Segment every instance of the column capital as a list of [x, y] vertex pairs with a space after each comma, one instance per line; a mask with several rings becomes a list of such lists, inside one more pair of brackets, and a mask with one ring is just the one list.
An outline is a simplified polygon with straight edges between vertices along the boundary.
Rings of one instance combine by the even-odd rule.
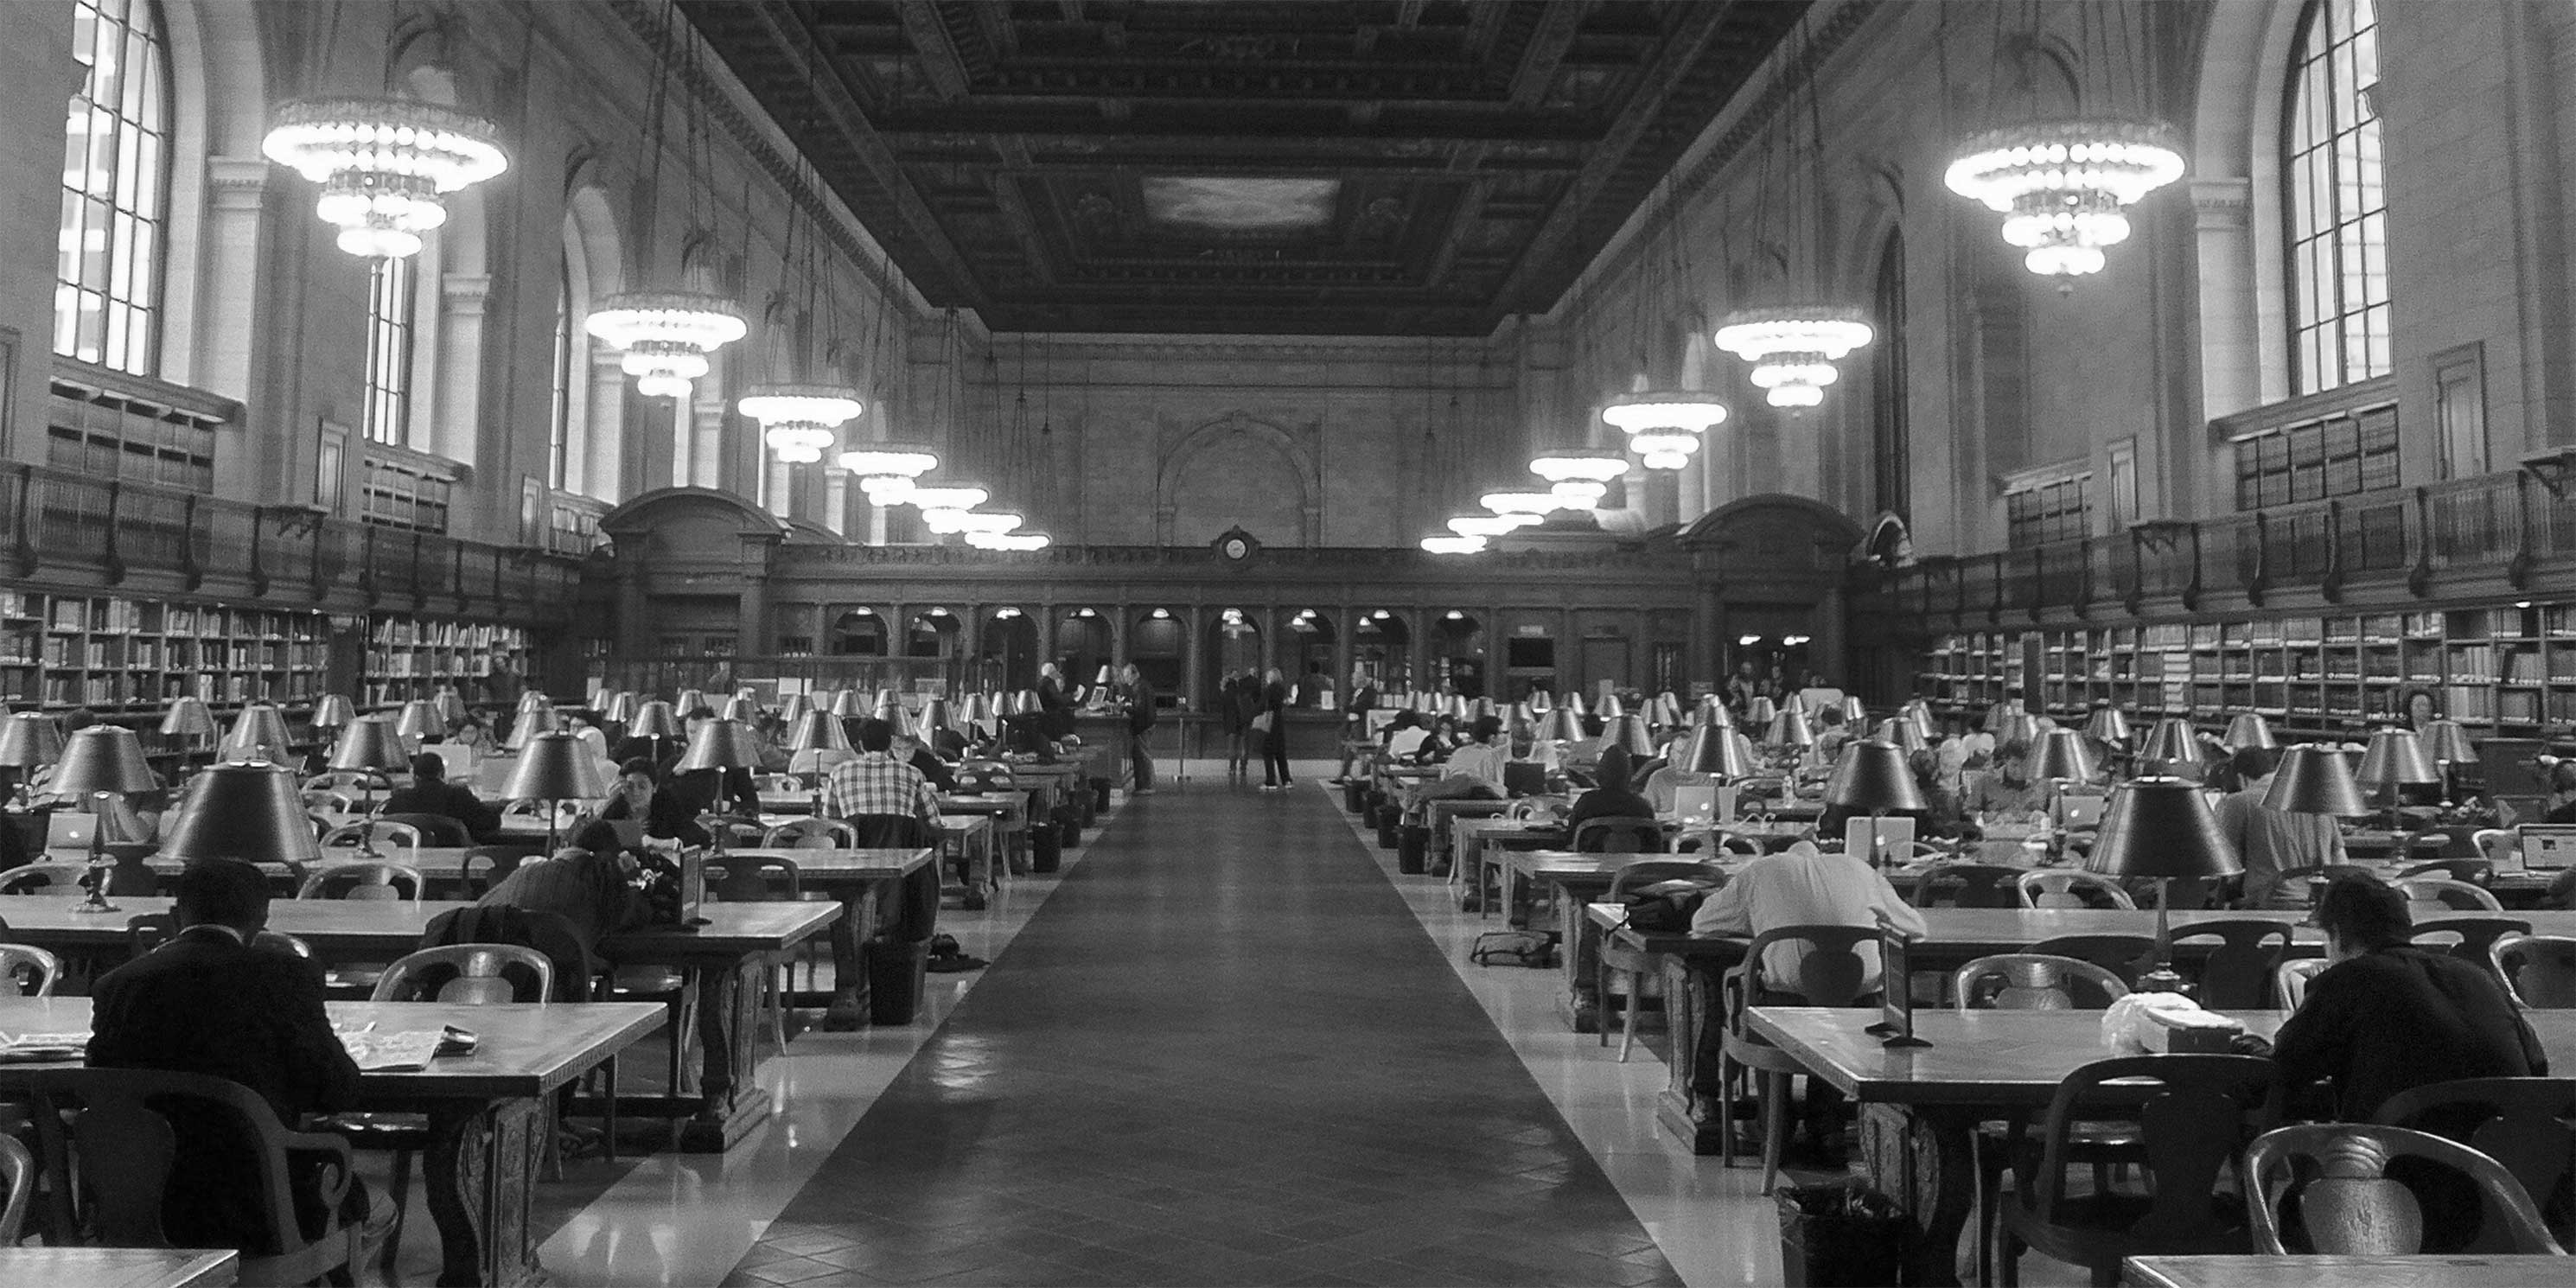
[[271, 163], [260, 157], [211, 157], [207, 162], [205, 181], [212, 194], [212, 204], [216, 209], [239, 210], [257, 209], [262, 202], [271, 172]]
[[2190, 191], [2198, 227], [2205, 230], [2248, 228], [2251, 220], [2251, 180], [2242, 177], [2191, 180]]

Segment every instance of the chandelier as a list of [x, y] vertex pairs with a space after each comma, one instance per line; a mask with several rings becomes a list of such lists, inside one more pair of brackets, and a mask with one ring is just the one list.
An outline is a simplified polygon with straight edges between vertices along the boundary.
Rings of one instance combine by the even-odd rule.
[[1523, 526], [1521, 520], [1533, 516], [1485, 514], [1481, 515], [1463, 515], [1450, 518], [1446, 523], [1452, 532], [1463, 537], [1489, 538], [1505, 535]]
[[1775, 407], [1798, 408], [1820, 405], [1824, 388], [1839, 378], [1834, 363], [1873, 338], [1874, 333], [1859, 309], [1847, 306], [1815, 305], [1738, 310], [1730, 314], [1713, 336], [1716, 344], [1752, 364], [1751, 383], [1766, 390], [1766, 402]]
[[263, 140], [262, 154], [323, 186], [315, 207], [318, 217], [338, 228], [337, 245], [343, 252], [362, 257], [404, 258], [422, 250], [424, 234], [439, 228], [448, 216], [442, 197], [501, 174], [509, 164], [491, 122], [432, 103], [397, 99], [315, 98], [290, 101], [276, 108], [277, 123]]
[[1724, 422], [1728, 413], [1724, 405], [1705, 395], [1681, 392], [1650, 392], [1625, 395], [1612, 399], [1602, 411], [1603, 420], [1626, 433], [1630, 449], [1639, 453], [1648, 469], [1680, 470], [1698, 448], [1703, 431]]
[[1422, 538], [1420, 542], [1421, 549], [1434, 554], [1471, 554], [1480, 552], [1486, 547], [1487, 539], [1481, 536], [1459, 535], [1435, 535]]
[[959, 531], [972, 535], [978, 533], [996, 535], [1006, 534], [1020, 525], [1024, 517], [1016, 513], [1004, 511], [968, 511], [961, 515]]
[[741, 309], [730, 301], [690, 292], [630, 292], [610, 296], [586, 318], [585, 330], [623, 353], [622, 370], [637, 378], [637, 390], [646, 396], [686, 400], [692, 382], [705, 376], [711, 368], [708, 357], [717, 349], [747, 335], [748, 323]]
[[737, 402], [737, 409], [762, 425], [766, 442], [781, 463], [804, 464], [821, 461], [823, 453], [835, 444], [837, 427], [860, 415], [864, 406], [846, 390], [829, 386], [799, 385], [758, 386]]
[[901, 503], [914, 505], [921, 510], [925, 518], [934, 510], [968, 511], [990, 499], [987, 489], [971, 485], [916, 485], [905, 494]]
[[916, 478], [937, 467], [940, 458], [928, 449], [894, 444], [882, 444], [844, 452], [837, 458], [840, 466], [858, 476], [860, 487], [874, 506], [884, 507], [902, 504], [914, 490]]
[[1544, 453], [1529, 462], [1529, 471], [1548, 481], [1560, 508], [1590, 508], [1606, 494], [1608, 481], [1624, 476], [1628, 467], [1623, 456], [1588, 451]]
[[2006, 243], [2026, 249], [2025, 266], [2033, 273], [2062, 279], [2098, 272], [2105, 264], [2104, 248], [2126, 240], [2131, 230], [2125, 210], [2152, 191], [2178, 179], [2185, 169], [2174, 128], [2160, 121], [2105, 118], [2028, 123], [1986, 131], [1970, 137], [1945, 174], [1946, 187], [2005, 215], [2001, 233]]
[[1532, 523], [1543, 522], [1546, 515], [1563, 506], [1554, 492], [1509, 490], [1487, 493], [1479, 498], [1479, 504], [1498, 514], [1519, 514], [1529, 516]]
[[970, 531], [965, 534], [966, 543], [974, 547], [997, 551], [1027, 552], [1043, 549], [1051, 544], [1051, 537], [1044, 533], [982, 532]]

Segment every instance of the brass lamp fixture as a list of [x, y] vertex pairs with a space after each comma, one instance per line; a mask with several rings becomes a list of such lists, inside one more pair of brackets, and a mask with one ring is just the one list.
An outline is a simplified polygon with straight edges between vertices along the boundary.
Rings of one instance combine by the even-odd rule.
[[504, 749], [514, 752], [522, 751], [536, 736], [562, 730], [563, 719], [551, 705], [543, 705], [522, 709], [513, 721], [508, 737], [504, 741]]
[[[749, 726], [737, 721], [719, 719], [705, 722], [691, 735], [689, 745], [674, 769], [674, 774], [709, 771], [720, 772], [738, 768], [757, 769], [760, 764], [760, 750]], [[716, 853], [723, 854], [726, 828], [713, 829]]]
[[11, 714], [0, 722], [0, 766], [18, 770], [19, 793], [25, 794], [36, 769], [55, 763], [61, 757], [63, 742], [58, 728], [50, 717], [31, 712]]
[[2466, 732], [2459, 723], [2448, 718], [2438, 718], [2427, 723], [2417, 734], [2426, 753], [2435, 763], [2441, 772], [2443, 787], [2443, 807], [2448, 808], [2454, 803], [2456, 766], [2477, 759], [2477, 755]]
[[416, 743], [445, 735], [446, 724], [428, 700], [415, 700], [404, 704], [396, 721], [396, 731], [402, 736]]
[[[379, 774], [395, 772], [409, 767], [409, 753], [394, 722], [382, 716], [368, 716], [353, 721], [343, 732], [330, 753], [328, 769], [360, 773], [369, 817], [375, 813], [375, 789]], [[382, 857], [372, 842], [372, 825], [362, 829], [361, 852], [369, 859]]]
[[2350, 761], [2341, 752], [2327, 747], [2300, 745], [2286, 749], [2262, 804], [2282, 812], [2356, 818], [2370, 812], [2353, 777]]
[[2404, 787], [2441, 783], [2442, 777], [2413, 730], [2391, 727], [2374, 731], [2356, 776], [2358, 784], [2389, 811], [2391, 829], [2399, 827]]
[[622, 690], [613, 693], [605, 703], [601, 718], [609, 723], [623, 725], [631, 723], [640, 704], [636, 694]]
[[2132, 737], [2132, 729], [2125, 715], [2118, 707], [2106, 704], [2094, 708], [2083, 730], [2086, 737], [2116, 748], [2124, 747]]
[[1846, 745], [1826, 785], [1824, 799], [1827, 804], [1866, 814], [1872, 819], [1871, 852], [1863, 858], [1874, 868], [1882, 862], [1879, 833], [1874, 821], [1891, 812], [1926, 810], [1928, 805], [1903, 750], [1894, 743], [1862, 738]]
[[1841, 709], [1846, 726], [1855, 730], [1867, 727], [1868, 717], [1866, 706], [1859, 697], [1846, 697], [1841, 704]]
[[2164, 717], [2152, 726], [2137, 755], [2140, 770], [2146, 776], [2177, 776], [2186, 765], [2197, 771], [2201, 758], [2196, 731], [2188, 721], [2179, 717]]
[[[821, 710], [809, 710], [797, 718], [790, 728], [786, 745], [790, 754], [830, 751], [848, 753], [854, 751], [840, 718]], [[827, 773], [819, 769], [812, 776], [814, 817], [823, 817], [822, 802]]]
[[1909, 754], [1927, 749], [1930, 744], [1924, 733], [1913, 721], [1902, 716], [1897, 716], [1881, 721], [1871, 736], [1875, 740], [1891, 743]]
[[1815, 739], [1805, 711], [1802, 706], [1794, 705], [1779, 711], [1770, 721], [1764, 740], [1766, 744], [1778, 748], [1808, 749], [1814, 745]]
[[452, 726], [462, 722], [470, 713], [462, 697], [452, 685], [442, 685], [434, 692], [429, 700], [431, 706], [445, 725]]
[[160, 734], [179, 738], [192, 750], [202, 746], [195, 740], [215, 738], [220, 731], [205, 700], [192, 696], [181, 696], [171, 700], [159, 728]]
[[1586, 736], [1581, 719], [1569, 708], [1560, 705], [1539, 717], [1535, 737], [1537, 741], [1559, 743], [1563, 748], [1582, 741]]
[[2251, 748], [2260, 749], [2276, 749], [2279, 745], [2266, 719], [2258, 713], [2244, 712], [2232, 718], [2221, 740], [2222, 745], [2232, 751]]
[[2060, 728], [2051, 730], [2033, 747], [2026, 761], [2026, 774], [2032, 781], [2091, 782], [2098, 771], [2084, 734], [2076, 730]]
[[676, 713], [684, 719], [696, 710], [709, 706], [709, 701], [703, 689], [690, 688], [679, 690], [673, 705]]
[[77, 730], [62, 748], [49, 786], [60, 796], [89, 798], [97, 819], [92, 828], [87, 872], [81, 882], [88, 894], [76, 913], [112, 913], [120, 910], [108, 902], [105, 894], [111, 860], [105, 851], [105, 823], [109, 816], [111, 798], [154, 789], [158, 784], [135, 732], [121, 726], [96, 725]]
[[222, 754], [232, 759], [261, 760], [280, 765], [288, 765], [290, 744], [282, 714], [274, 704], [256, 703], [243, 707], [221, 749]]
[[747, 696], [737, 695], [725, 700], [718, 714], [721, 719], [748, 723], [756, 719], [758, 714], [758, 706], [755, 700]]
[[314, 863], [323, 857], [318, 839], [303, 806], [293, 772], [265, 761], [215, 763], [197, 775], [163, 831], [160, 857], [186, 862], [226, 859], [254, 863]]
[[835, 693], [828, 712], [837, 719], [852, 719], [865, 717], [870, 713], [866, 701], [860, 690], [848, 687]]
[[1937, 736], [1939, 732], [1930, 704], [1927, 700], [1918, 697], [1910, 700], [1901, 708], [1900, 714], [1917, 728], [1923, 737], [1928, 740]]
[[890, 688], [879, 690], [869, 713], [873, 718], [885, 721], [899, 728], [906, 723], [906, 711], [896, 690]]
[[1683, 765], [1686, 772], [1705, 775], [1724, 781], [1734, 781], [1759, 775], [1760, 766], [1748, 738], [1731, 728], [1704, 724], [1696, 729], [1685, 753]]
[[310, 726], [317, 731], [343, 729], [358, 717], [353, 703], [347, 696], [330, 692], [317, 698], [309, 721]]
[[1653, 753], [1653, 743], [1646, 720], [1643, 716], [1628, 714], [1611, 717], [1605, 721], [1605, 728], [1599, 744], [1599, 750], [1605, 752], [1614, 747], [1623, 749], [1636, 758], [1650, 757]]
[[1709, 694], [1699, 699], [1694, 712], [1694, 724], [1732, 729], [1734, 725], [1733, 717], [1721, 695]]
[[531, 736], [498, 793], [505, 800], [531, 800], [544, 802], [547, 810], [549, 855], [555, 851], [561, 803], [570, 800], [596, 800], [608, 796], [610, 789], [595, 758], [575, 733], [551, 731]]
[[950, 705], [944, 697], [932, 697], [925, 701], [914, 722], [914, 730], [918, 739], [925, 746], [934, 746], [933, 738], [939, 731], [956, 729]]
[[645, 739], [651, 743], [653, 757], [658, 767], [665, 742], [677, 740], [683, 736], [682, 726], [670, 703], [656, 700], [641, 703], [629, 730], [629, 737]]
[[1744, 722], [1748, 726], [1758, 729], [1767, 729], [1777, 716], [1778, 708], [1772, 699], [1766, 696], [1758, 696], [1749, 700]]
[[2109, 876], [2153, 879], [2158, 886], [2155, 967], [2139, 981], [2141, 991], [2181, 992], [2182, 980], [2171, 968], [2172, 942], [2170, 923], [2171, 882], [2176, 879], [2221, 877], [2243, 871], [2241, 860], [2221, 831], [2209, 803], [2197, 784], [2182, 778], [2161, 776], [2136, 779], [2115, 789], [2106, 806], [2096, 844], [2083, 861], [2084, 869]]

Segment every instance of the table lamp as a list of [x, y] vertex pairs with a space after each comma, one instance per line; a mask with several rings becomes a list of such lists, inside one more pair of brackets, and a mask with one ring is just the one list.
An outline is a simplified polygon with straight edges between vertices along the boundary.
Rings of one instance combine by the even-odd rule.
[[2022, 700], [2017, 698], [2007, 698], [1998, 701], [1989, 706], [1982, 723], [1985, 730], [1995, 735], [1999, 743], [2008, 740], [2004, 737], [2006, 722], [2013, 716], [2027, 716]]
[[1896, 716], [1881, 721], [1870, 736], [1876, 740], [1891, 743], [1910, 755], [1915, 752], [1928, 749], [1930, 743], [1923, 731], [1912, 721], [1902, 716]]
[[[326, 766], [333, 771], [359, 772], [365, 794], [366, 812], [371, 817], [375, 810], [374, 792], [379, 775], [408, 769], [410, 753], [394, 722], [380, 715], [360, 718], [352, 722], [342, 733], [332, 749]], [[362, 832], [361, 852], [370, 859], [382, 857], [372, 844], [372, 828]]]
[[[817, 708], [800, 715], [789, 728], [786, 747], [792, 757], [799, 753], [828, 751], [850, 753], [854, 751], [841, 719]], [[818, 754], [818, 769], [813, 776], [813, 808], [815, 817], [823, 817], [822, 800], [828, 771], [819, 768], [821, 758]]]
[[936, 750], [935, 735], [942, 730], [954, 730], [955, 724], [950, 704], [944, 697], [932, 697], [925, 701], [913, 724], [917, 739], [926, 747]]
[[1778, 711], [1769, 722], [1764, 739], [1765, 744], [1777, 748], [1807, 749], [1814, 745], [1814, 736], [1804, 709], [1793, 700], [1791, 704]]
[[869, 713], [866, 699], [858, 688], [839, 689], [833, 696], [829, 705], [829, 714], [838, 719], [853, 719], [866, 717]]
[[[2441, 777], [2414, 731], [2390, 726], [2374, 731], [2356, 776], [2358, 785], [2388, 808], [2392, 831], [2400, 827], [2401, 791], [2406, 786], [2441, 783]], [[2407, 850], [2399, 849], [2399, 858], [2405, 857]]]
[[1641, 763], [1653, 755], [1654, 745], [1645, 717], [1633, 714], [1625, 714], [1608, 718], [1597, 750], [1604, 752], [1613, 747], [1623, 748], [1632, 758], [1633, 763]]
[[2222, 832], [2207, 799], [2196, 783], [2177, 777], [2158, 776], [2135, 779], [2115, 789], [2105, 809], [2095, 846], [2081, 864], [2086, 870], [2107, 876], [2153, 879], [2157, 887], [2155, 965], [2139, 981], [2139, 991], [2182, 992], [2183, 982], [2171, 968], [2170, 889], [2172, 880], [2228, 876], [2244, 870], [2239, 857]]
[[1845, 697], [1841, 704], [1841, 710], [1847, 727], [1856, 730], [1868, 727], [1868, 718], [1866, 707], [1862, 700], [1856, 697]]
[[2026, 760], [2026, 774], [2032, 781], [2091, 782], [2098, 772], [2093, 756], [2082, 732], [2071, 729], [2060, 728], [2051, 730], [2034, 744]]
[[444, 736], [447, 726], [429, 701], [415, 700], [404, 704], [396, 721], [396, 732], [416, 744]]
[[1880, 866], [1882, 839], [1875, 822], [1889, 812], [1926, 810], [1928, 805], [1903, 750], [1894, 743], [1862, 738], [1846, 745], [1823, 792], [1826, 804], [1865, 814], [1872, 820], [1870, 853], [1864, 857], [1872, 868]]
[[547, 854], [555, 852], [561, 803], [568, 800], [598, 800], [611, 792], [595, 758], [576, 733], [551, 731], [531, 736], [498, 793], [503, 800], [531, 800], [545, 802], [548, 822]]
[[345, 729], [357, 716], [353, 702], [347, 697], [333, 692], [317, 697], [309, 722], [315, 731]]
[[227, 859], [253, 863], [314, 863], [323, 857], [316, 833], [304, 809], [293, 772], [280, 766], [254, 760], [217, 763], [198, 773], [164, 825], [160, 857], [186, 862]]
[[1686, 750], [1682, 767], [1685, 772], [1703, 775], [1730, 782], [1756, 776], [1760, 773], [1760, 767], [1747, 738], [1731, 728], [1702, 723], [1694, 732]]
[[[689, 745], [674, 769], [674, 775], [705, 771], [721, 772], [737, 768], [758, 769], [761, 761], [760, 749], [749, 725], [736, 721], [719, 719], [705, 722], [691, 735]], [[716, 854], [724, 854], [727, 828], [720, 826], [713, 830]]]
[[510, 752], [519, 752], [537, 736], [563, 729], [562, 717], [550, 704], [521, 710], [513, 721], [509, 734], [502, 745]]
[[1724, 728], [1733, 728], [1733, 718], [1723, 697], [1717, 693], [1704, 696], [1697, 702], [1693, 717], [1696, 724]]
[[2355, 818], [2370, 812], [2353, 777], [2350, 761], [2339, 751], [2327, 746], [2298, 745], [2286, 749], [2262, 804], [2269, 808], [2285, 812]]
[[652, 747], [652, 756], [658, 769], [664, 742], [681, 738], [683, 732], [681, 724], [670, 703], [654, 700], [639, 704], [629, 731], [629, 737], [648, 740]]
[[1918, 697], [1908, 701], [1899, 713], [1913, 723], [1927, 740], [1936, 737], [1939, 731], [1931, 707], [1927, 700]]
[[2150, 729], [2137, 754], [2138, 766], [2145, 776], [2178, 776], [2184, 766], [2199, 767], [2201, 758], [2196, 732], [2188, 721], [2179, 717], [2166, 717], [2158, 720]]
[[205, 700], [192, 696], [181, 696], [171, 700], [159, 728], [161, 734], [187, 740], [212, 739], [219, 731]]
[[1758, 696], [1749, 700], [1744, 722], [1748, 726], [1758, 729], [1767, 729], [1777, 716], [1778, 710], [1773, 700], [1764, 696]]
[[1579, 721], [1591, 714], [1580, 692], [1570, 692], [1557, 704], [1559, 708], [1568, 712]]
[[687, 688], [679, 691], [673, 704], [675, 713], [684, 719], [697, 710], [709, 706], [708, 700], [703, 690], [695, 688]]
[[1024, 688], [1017, 692], [1014, 714], [1026, 716], [1045, 714], [1045, 706], [1037, 691], [1032, 688]]
[[905, 724], [906, 713], [899, 694], [891, 688], [878, 690], [868, 714], [873, 718], [885, 721], [899, 728]]
[[2036, 719], [2016, 706], [2005, 712], [1994, 724], [1993, 735], [1998, 746], [2016, 742], [2034, 746], [2040, 741], [2040, 730]]
[[158, 786], [136, 733], [122, 726], [94, 725], [76, 731], [62, 747], [49, 785], [54, 793], [68, 798], [90, 797], [95, 819], [91, 831], [89, 869], [82, 882], [88, 893], [76, 913], [107, 913], [120, 911], [104, 897], [108, 870], [112, 863], [104, 848], [110, 797], [151, 790]]
[[617, 691], [606, 701], [602, 719], [609, 723], [623, 726], [631, 723], [640, 704], [636, 694], [630, 691]]
[[1552, 710], [1554, 705], [1550, 692], [1545, 688], [1531, 690], [1527, 704], [1534, 715], [1543, 716]]
[[2279, 746], [2272, 730], [2263, 715], [2246, 711], [2232, 718], [2221, 740], [2222, 745], [2231, 751], [2251, 748], [2258, 749], [2274, 749]]
[[262, 760], [282, 766], [289, 763], [289, 742], [282, 714], [274, 704], [256, 703], [244, 706], [220, 749], [225, 756], [239, 760]]
[[721, 719], [749, 723], [756, 719], [759, 710], [755, 699], [738, 695], [727, 699], [718, 712]]
[[451, 685], [442, 685], [433, 694], [429, 700], [433, 709], [446, 724], [452, 726], [463, 721], [469, 713], [467, 706], [458, 691]]
[[1559, 705], [1539, 717], [1534, 734], [1534, 742], [1549, 742], [1557, 744], [1560, 763], [1573, 745], [1582, 741], [1585, 735], [1581, 719], [1568, 708]]
[[980, 731], [980, 727], [992, 723], [998, 714], [994, 709], [991, 696], [981, 691], [966, 695], [961, 704], [960, 718], [969, 730]]
[[2116, 706], [2105, 705], [2094, 708], [2085, 725], [2084, 735], [2096, 741], [2116, 748], [2125, 746], [2132, 736], [2131, 727], [2124, 713]]
[[2443, 807], [2452, 807], [2455, 792], [2455, 774], [2457, 766], [2477, 759], [2477, 755], [2463, 727], [2457, 722], [2446, 717], [2430, 721], [2417, 733], [2423, 749], [2440, 770], [2443, 786]]

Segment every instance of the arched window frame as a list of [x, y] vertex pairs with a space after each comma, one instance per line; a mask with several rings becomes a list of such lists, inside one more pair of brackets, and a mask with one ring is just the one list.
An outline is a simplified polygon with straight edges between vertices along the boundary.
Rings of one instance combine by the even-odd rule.
[[[158, 376], [161, 362], [161, 328], [173, 156], [172, 63], [168, 30], [156, 0], [76, 0], [73, 53], [89, 68], [69, 103], [58, 237], [54, 351], [139, 375]], [[75, 139], [88, 141], [76, 155]]]
[[1891, 229], [1885, 240], [1873, 273], [1873, 310], [1878, 334], [1869, 359], [1874, 371], [1872, 411], [1872, 504], [1875, 512], [1911, 516], [1910, 435], [1905, 320], [1907, 286], [1903, 232]]
[[2308, 0], [2300, 15], [2287, 73], [2279, 143], [2290, 363], [2296, 394], [2315, 393], [2387, 374], [2393, 369], [2387, 265], [2387, 213], [2381, 126], [2368, 94], [2378, 81], [2376, 0]]
[[418, 318], [418, 284], [421, 267], [413, 257], [376, 259], [369, 266], [365, 361], [361, 421], [364, 436], [369, 442], [405, 448], [411, 446], [411, 410]]

